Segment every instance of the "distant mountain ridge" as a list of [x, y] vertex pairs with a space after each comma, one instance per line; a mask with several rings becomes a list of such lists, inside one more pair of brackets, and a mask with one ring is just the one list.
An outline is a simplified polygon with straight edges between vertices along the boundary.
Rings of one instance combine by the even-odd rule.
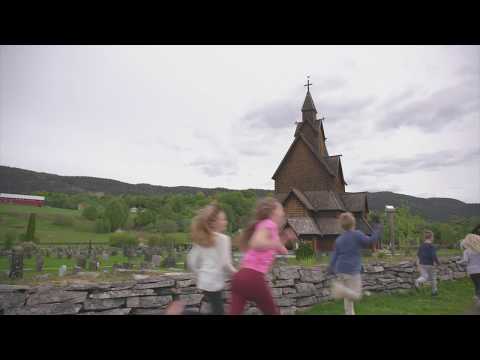
[[[145, 184], [130, 184], [115, 180], [82, 176], [64, 176], [4, 166], [0, 166], [0, 192], [9, 193], [29, 194], [33, 192], [41, 191], [71, 193], [90, 192], [101, 192], [115, 195], [124, 194], [155, 195], [174, 193], [181, 193], [194, 194], [198, 192], [202, 192], [208, 195], [221, 191], [237, 191], [232, 189], [220, 188], [209, 189], [200, 187], [182, 186], [173, 187]], [[390, 192], [375, 192], [368, 194], [368, 202], [370, 210], [383, 211], [386, 204], [397, 207], [405, 203], [409, 206], [412, 211], [432, 221], [446, 221], [452, 216], [466, 217], [480, 216], [480, 204], [468, 204], [455, 199], [445, 198], [432, 198], [428, 199]], [[274, 190], [254, 189], [248, 189], [255, 192], [257, 196], [264, 196]]]

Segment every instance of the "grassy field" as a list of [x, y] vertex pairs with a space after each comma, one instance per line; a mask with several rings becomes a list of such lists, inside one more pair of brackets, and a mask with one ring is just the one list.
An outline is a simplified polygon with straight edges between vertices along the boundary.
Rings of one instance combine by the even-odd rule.
[[[95, 222], [85, 219], [78, 210], [73, 210], [45, 207], [35, 207], [22, 205], [0, 204], [0, 244], [4, 242], [5, 234], [8, 231], [14, 231], [18, 234], [25, 233], [28, 224], [28, 220], [30, 213], [36, 213], [36, 235], [40, 240], [40, 245], [61, 244], [86, 244], [91, 240], [93, 244], [107, 244], [111, 234], [100, 234], [95, 232]], [[67, 216], [73, 220], [73, 225], [55, 225], [54, 221], [57, 215]], [[188, 236], [184, 233], [174, 233], [176, 244], [188, 243]], [[146, 236], [152, 233], [136, 231], [131, 232], [139, 236]]]
[[[466, 278], [461, 280], [451, 281], [444, 281], [439, 283], [439, 295], [436, 297], [432, 297], [429, 287], [422, 288], [418, 293], [414, 290], [404, 294], [381, 294], [365, 297], [355, 305], [355, 310], [357, 315], [448, 315], [465, 314], [472, 310], [474, 303], [473, 298], [474, 292], [473, 285], [470, 279]], [[343, 301], [333, 301], [328, 303], [318, 304], [305, 312], [299, 312], [300, 315], [340, 315], [344, 313]]]
[[[365, 264], [380, 262], [391, 263], [397, 263], [402, 261], [411, 260], [415, 260], [416, 256], [416, 252], [413, 252], [409, 255], [403, 255], [387, 256], [380, 258], [374, 255], [366, 256], [362, 256], [362, 263]], [[309, 267], [320, 265], [328, 265], [330, 261], [330, 256], [326, 255], [318, 258], [311, 258], [300, 260], [293, 258], [289, 258], [286, 262], [290, 265], [298, 265], [302, 266]], [[439, 258], [454, 256], [462, 256], [462, 251], [459, 249], [441, 249], [436, 252]]]

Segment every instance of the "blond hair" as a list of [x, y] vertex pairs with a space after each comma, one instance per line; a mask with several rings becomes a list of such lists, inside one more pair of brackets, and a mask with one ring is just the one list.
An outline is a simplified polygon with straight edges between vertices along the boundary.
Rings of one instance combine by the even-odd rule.
[[429, 240], [433, 241], [434, 239], [434, 234], [433, 232], [429, 230], [425, 230], [424, 233], [424, 240]]
[[279, 201], [272, 197], [267, 197], [261, 199], [257, 201], [254, 218], [249, 224], [246, 229], [241, 231], [234, 240], [235, 243], [238, 243], [241, 251], [247, 251], [250, 239], [254, 233], [256, 224], [261, 221], [270, 218], [277, 206], [282, 206]]
[[342, 213], [339, 217], [340, 226], [341, 226], [343, 230], [348, 231], [354, 229], [354, 228], [356, 224], [356, 220], [353, 214], [349, 212], [344, 212], [346, 213]]
[[215, 242], [215, 238], [213, 232], [213, 226], [219, 215], [223, 211], [217, 203], [212, 203], [203, 208], [199, 210], [197, 214], [194, 218], [192, 222], [191, 229], [191, 238], [193, 243], [205, 247], [210, 247], [214, 246]]
[[465, 248], [477, 253], [480, 253], [480, 236], [475, 234], [468, 234], [464, 239], [462, 242], [462, 246]]

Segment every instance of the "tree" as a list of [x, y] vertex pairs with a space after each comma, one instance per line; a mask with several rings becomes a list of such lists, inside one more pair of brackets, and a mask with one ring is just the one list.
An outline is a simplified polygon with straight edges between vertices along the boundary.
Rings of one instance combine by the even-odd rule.
[[166, 219], [162, 220], [160, 220], [158, 221], [158, 225], [157, 227], [160, 232], [168, 234], [169, 233], [173, 233], [178, 231], [178, 227], [176, 222], [172, 220]]
[[148, 209], [146, 210], [141, 212], [136, 216], [134, 221], [136, 227], [140, 227], [145, 226], [149, 224], [155, 223], [156, 219], [156, 213], [153, 211]]
[[88, 206], [83, 210], [82, 214], [85, 218], [92, 221], [95, 220], [98, 216], [98, 211], [96, 207], [94, 206]]
[[148, 241], [148, 245], [151, 247], [158, 247], [167, 248], [171, 247], [173, 241], [169, 235], [151, 235], [147, 237]]
[[107, 233], [111, 232], [111, 225], [109, 220], [103, 217], [96, 219], [95, 229], [97, 233]]
[[190, 230], [191, 222], [191, 218], [182, 218], [177, 221], [178, 228], [180, 232], [189, 232]]
[[114, 231], [124, 226], [128, 218], [129, 212], [128, 208], [124, 201], [120, 199], [113, 199], [106, 207], [104, 216], [110, 223], [111, 227], [110, 231]]
[[16, 233], [13, 231], [10, 230], [5, 233], [4, 249], [6, 250], [10, 250], [15, 244], [17, 239], [17, 233]]
[[110, 246], [114, 247], [118, 247], [122, 248], [124, 253], [127, 256], [129, 264], [134, 252], [133, 250], [138, 246], [139, 242], [138, 238], [130, 233], [121, 233], [117, 233], [110, 236], [109, 242]]
[[35, 213], [31, 213], [30, 215], [26, 233], [23, 240], [25, 241], [29, 241], [36, 242], [38, 239], [35, 238], [35, 231], [36, 217]]

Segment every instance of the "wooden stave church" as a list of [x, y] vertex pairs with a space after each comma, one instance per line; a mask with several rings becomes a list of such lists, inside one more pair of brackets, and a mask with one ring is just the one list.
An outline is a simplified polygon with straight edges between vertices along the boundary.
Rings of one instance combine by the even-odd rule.
[[340, 214], [347, 211], [354, 214], [357, 222], [356, 228], [367, 234], [372, 234], [372, 229], [367, 219], [368, 210], [367, 192], [345, 192], [346, 184], [341, 163], [341, 155], [329, 155], [326, 145], [326, 140], [323, 123], [323, 118], [317, 120], [317, 111], [308, 87], [307, 93], [302, 108], [302, 121], [297, 124], [293, 141], [272, 177], [275, 183], [275, 196], [284, 206], [287, 218], [286, 226], [293, 230], [301, 242], [311, 242], [315, 252], [333, 251], [334, 241], [342, 232], [337, 218]]

